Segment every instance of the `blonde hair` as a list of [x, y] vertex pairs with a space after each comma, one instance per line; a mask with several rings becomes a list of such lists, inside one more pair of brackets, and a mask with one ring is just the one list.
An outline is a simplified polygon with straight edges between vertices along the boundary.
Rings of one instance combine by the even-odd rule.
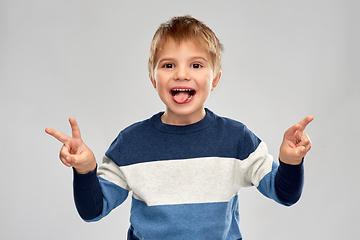
[[214, 72], [216, 75], [220, 71], [222, 66], [221, 59], [221, 54], [223, 50], [223, 46], [218, 39], [213, 31], [202, 22], [188, 15], [183, 16], [173, 17], [168, 21], [160, 25], [160, 26], [155, 33], [152, 40], [148, 62], [148, 69], [150, 76], [154, 77], [154, 71], [156, 63], [156, 55], [158, 50], [164, 45], [167, 40], [171, 39], [175, 41], [180, 44], [184, 41], [193, 41], [196, 45], [202, 46], [206, 48], [210, 54], [213, 62]]

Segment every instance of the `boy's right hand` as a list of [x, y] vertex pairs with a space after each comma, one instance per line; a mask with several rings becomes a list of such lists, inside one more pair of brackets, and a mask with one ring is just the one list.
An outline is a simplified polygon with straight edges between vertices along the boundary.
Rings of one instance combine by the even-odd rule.
[[65, 166], [72, 167], [80, 174], [85, 174], [94, 170], [97, 165], [95, 157], [93, 153], [84, 143], [81, 138], [80, 130], [76, 121], [74, 118], [70, 118], [69, 120], [72, 130], [72, 138], [62, 133], [51, 128], [46, 128], [45, 132], [54, 137], [64, 144], [60, 151], [60, 159]]

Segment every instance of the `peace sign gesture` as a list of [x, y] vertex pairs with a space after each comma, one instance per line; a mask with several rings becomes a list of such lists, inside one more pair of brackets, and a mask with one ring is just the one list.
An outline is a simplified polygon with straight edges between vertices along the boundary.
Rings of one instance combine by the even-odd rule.
[[80, 174], [85, 174], [92, 171], [96, 168], [96, 161], [95, 157], [93, 153], [84, 143], [81, 138], [80, 130], [76, 121], [74, 118], [70, 118], [69, 121], [71, 126], [72, 132], [72, 138], [58, 131], [51, 128], [46, 128], [45, 132], [54, 137], [64, 144], [60, 151], [60, 159], [64, 165], [70, 167], [74, 167], [76, 171]]
[[308, 116], [298, 123], [290, 128], [285, 132], [282, 144], [281, 143], [279, 158], [282, 162], [292, 165], [297, 165], [301, 163], [303, 158], [311, 148], [311, 142], [304, 130], [309, 123], [314, 119], [313, 116]]

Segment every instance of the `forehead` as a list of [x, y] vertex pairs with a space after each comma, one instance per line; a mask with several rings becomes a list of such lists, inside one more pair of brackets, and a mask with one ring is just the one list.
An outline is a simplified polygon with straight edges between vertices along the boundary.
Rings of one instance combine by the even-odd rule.
[[210, 61], [211, 57], [210, 53], [204, 45], [196, 41], [191, 40], [177, 41], [174, 40], [170, 38], [162, 43], [158, 50], [156, 54], [156, 62], [162, 58], [168, 56], [170, 57], [171, 55], [176, 56], [181, 52], [183, 55], [194, 56], [202, 57]]

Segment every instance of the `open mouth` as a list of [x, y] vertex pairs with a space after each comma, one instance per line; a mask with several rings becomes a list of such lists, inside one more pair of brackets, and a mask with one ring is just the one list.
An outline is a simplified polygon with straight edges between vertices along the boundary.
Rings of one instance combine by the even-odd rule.
[[192, 100], [193, 97], [196, 93], [196, 91], [192, 89], [183, 89], [175, 88], [171, 90], [171, 93], [173, 98], [176, 103], [186, 103]]

